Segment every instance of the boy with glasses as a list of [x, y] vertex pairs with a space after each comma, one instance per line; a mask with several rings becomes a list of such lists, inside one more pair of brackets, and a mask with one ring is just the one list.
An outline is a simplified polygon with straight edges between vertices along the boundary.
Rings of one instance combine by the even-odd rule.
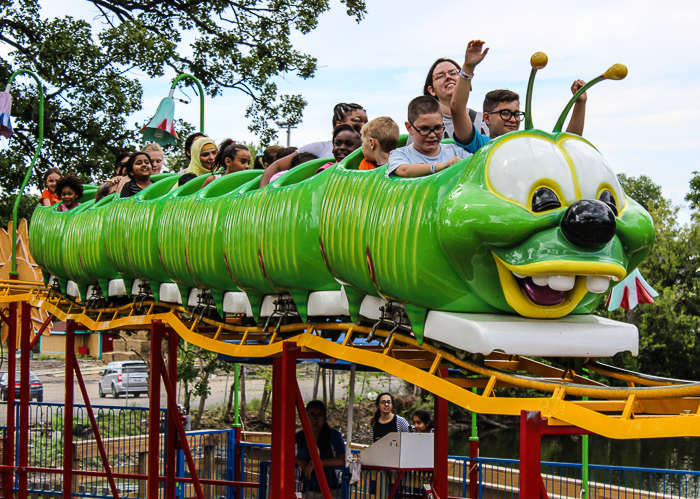
[[[476, 129], [469, 115], [465, 110], [468, 100], [475, 68], [484, 58], [488, 52], [488, 48], [483, 48], [484, 42], [480, 40], [471, 40], [468, 45], [465, 55], [465, 60], [456, 83], [451, 102], [451, 110], [454, 126], [454, 141], [473, 155], [480, 148], [489, 141], [510, 132], [518, 130], [525, 115], [519, 108], [520, 103], [518, 94], [509, 90], [494, 90], [486, 94], [483, 107], [484, 122], [489, 126], [489, 136], [484, 135]], [[586, 94], [584, 92], [575, 103], [570, 123], [566, 131], [573, 134], [582, 135], [585, 115]], [[572, 92], [577, 92], [585, 83], [581, 80], [576, 80], [572, 86]]]
[[472, 155], [462, 147], [452, 144], [440, 144], [445, 128], [439, 102], [428, 96], [420, 96], [410, 102], [408, 108], [408, 121], [404, 124], [415, 142], [404, 147], [393, 150], [390, 155], [387, 170], [388, 176], [415, 177], [425, 176], [436, 173]]

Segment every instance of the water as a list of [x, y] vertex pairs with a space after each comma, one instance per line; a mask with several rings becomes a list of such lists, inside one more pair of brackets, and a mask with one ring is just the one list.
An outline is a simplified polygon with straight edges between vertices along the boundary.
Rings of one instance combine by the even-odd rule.
[[[589, 438], [589, 464], [618, 466], [700, 471], [700, 443], [698, 439], [678, 438], [627, 440], [614, 440], [591, 434]], [[480, 438], [480, 457], [519, 459], [519, 430], [500, 430], [485, 433]], [[542, 439], [541, 449], [542, 461], [581, 463], [582, 438], [575, 439], [570, 436], [552, 435], [544, 435]], [[469, 432], [455, 432], [450, 434], [449, 451], [450, 455], [469, 456]]]

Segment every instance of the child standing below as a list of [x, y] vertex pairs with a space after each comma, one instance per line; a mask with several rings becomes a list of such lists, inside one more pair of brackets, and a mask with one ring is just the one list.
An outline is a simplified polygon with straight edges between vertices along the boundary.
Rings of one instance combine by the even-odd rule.
[[405, 125], [414, 142], [407, 146], [393, 150], [390, 155], [387, 170], [388, 176], [419, 177], [434, 174], [472, 155], [461, 147], [451, 144], [441, 144], [445, 127], [439, 102], [428, 96], [420, 96], [410, 102], [408, 108], [408, 120]]
[[79, 178], [75, 175], [69, 174], [58, 181], [56, 185], [56, 191], [60, 196], [62, 203], [57, 210], [60, 212], [66, 212], [80, 205], [77, 201], [83, 196], [83, 187]]
[[61, 173], [59, 169], [55, 168], [49, 168], [44, 175], [44, 184], [46, 188], [42, 193], [39, 201], [42, 206], [52, 206], [60, 201], [59, 195], [57, 193], [56, 187], [58, 182], [61, 178]]
[[388, 163], [390, 154], [397, 146], [399, 138], [399, 129], [394, 120], [388, 117], [380, 117], [374, 119], [365, 125], [361, 130], [363, 159], [359, 166], [359, 170], [370, 170], [384, 165]]

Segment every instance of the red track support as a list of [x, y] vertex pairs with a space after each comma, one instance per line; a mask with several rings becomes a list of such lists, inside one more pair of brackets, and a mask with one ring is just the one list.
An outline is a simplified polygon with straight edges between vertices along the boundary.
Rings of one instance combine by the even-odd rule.
[[31, 342], [29, 349], [32, 350], [50, 324], [54, 317], [54, 315], [53, 314], [49, 314], [49, 316], [45, 322], [42, 325], [38, 332], [34, 337]]
[[290, 499], [294, 497], [295, 489], [295, 418], [294, 414], [295, 406], [296, 360], [300, 349], [295, 344], [284, 343], [281, 355], [273, 359], [272, 431], [270, 497], [277, 499]]
[[150, 378], [149, 401], [149, 428], [148, 439], [149, 443], [148, 462], [148, 480], [147, 495], [148, 499], [158, 499], [159, 495], [160, 457], [160, 403], [161, 371], [164, 367], [161, 359], [162, 357], [161, 352], [162, 338], [165, 327], [162, 321], [154, 320], [151, 324]]
[[[241, 441], [242, 433], [242, 429], [239, 425], [238, 427], [234, 428], [235, 434], [235, 444], [234, 473], [234, 481], [241, 481], [241, 449], [239, 445], [238, 445]], [[236, 487], [234, 491], [234, 499], [240, 499], [240, 488]]]
[[331, 499], [331, 494], [323, 468], [316, 443], [314, 440], [308, 417], [305, 408], [302, 395], [296, 378], [294, 378], [296, 387], [296, 406], [302, 426], [304, 435], [312, 460], [318, 484], [320, 486], [323, 499]]
[[478, 485], [479, 465], [476, 460], [479, 456], [479, 441], [478, 440], [470, 440], [470, 457], [469, 480], [469, 497], [473, 499], [478, 498]]
[[[183, 449], [197, 497], [199, 499], [204, 499], [200, 481], [192, 455], [184, 428], [178, 417], [176, 427], [179, 439]], [[164, 368], [160, 370], [163, 380], [163, 384], [167, 393], [168, 409], [169, 412], [178, 412], [176, 400], [176, 393], [175, 386], [171, 381], [168, 370]], [[166, 365], [161, 354], [160, 359], [161, 366]]]
[[[4, 465], [14, 467], [15, 431], [15, 409], [14, 405], [15, 399], [15, 386], [16, 380], [15, 374], [16, 370], [15, 366], [17, 331], [17, 303], [10, 303], [9, 308], [9, 317], [4, 318], [8, 324], [8, 339], [7, 337], [8, 351], [7, 370], [8, 374], [7, 410], [6, 438], [4, 452]], [[14, 472], [5, 472], [4, 490], [11, 491], [14, 485]]]
[[63, 450], [63, 472], [62, 495], [63, 499], [71, 499], [72, 495], [73, 475], [73, 416], [74, 394], [74, 375], [75, 355], [71, 355], [70, 352], [74, 352], [74, 339], [76, 326], [74, 320], [67, 320], [65, 347], [66, 354], [65, 377], [64, 415]]
[[[176, 465], [177, 450], [176, 446], [177, 436], [177, 431], [176, 427], [177, 423], [180, 419], [179, 411], [172, 411], [168, 410], [168, 418], [166, 428], [166, 469], [165, 498], [175, 498], [176, 488]], [[177, 355], [178, 337], [176, 332], [172, 329], [168, 327], [168, 349], [169, 353], [168, 360], [168, 369], [170, 380], [177, 381]]]
[[[449, 426], [448, 407], [448, 401], [435, 395], [434, 400], [434, 459], [433, 486], [437, 495], [444, 498], [448, 498], [448, 430]], [[441, 370], [442, 377], [448, 377], [448, 370]]]
[[528, 411], [522, 410], [520, 420], [520, 460], [519, 483], [519, 499], [548, 499], [545, 485], [541, 475], [541, 436], [545, 434], [568, 435], [593, 433], [574, 426], [549, 426], [539, 411]]
[[103, 463], [113, 498], [119, 499], [119, 495], [114, 478], [111, 467], [109, 463], [106, 451], [102, 441], [98, 426], [82, 375], [74, 350], [73, 352], [66, 352], [67, 355], [72, 354], [75, 369], [75, 373], [78, 383], [86, 408], [101, 459]]
[[17, 483], [18, 489], [17, 499], [26, 499], [28, 495], [28, 477], [27, 468], [29, 464], [29, 404], [31, 395], [30, 390], [30, 340], [31, 316], [31, 306], [26, 302], [21, 302], [20, 342], [21, 346], [20, 371], [20, 389], [19, 422], [18, 451], [19, 458], [18, 463], [18, 481]]

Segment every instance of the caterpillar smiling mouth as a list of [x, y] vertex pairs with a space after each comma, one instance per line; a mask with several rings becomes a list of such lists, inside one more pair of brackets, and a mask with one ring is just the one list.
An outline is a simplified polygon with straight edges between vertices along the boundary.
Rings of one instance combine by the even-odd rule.
[[626, 273], [622, 266], [610, 263], [596, 262], [551, 261], [519, 266], [509, 265], [493, 254], [506, 301], [518, 314], [532, 318], [559, 318], [572, 312], [587, 293], [604, 293], [608, 289], [611, 278], [616, 281], [625, 277]]

